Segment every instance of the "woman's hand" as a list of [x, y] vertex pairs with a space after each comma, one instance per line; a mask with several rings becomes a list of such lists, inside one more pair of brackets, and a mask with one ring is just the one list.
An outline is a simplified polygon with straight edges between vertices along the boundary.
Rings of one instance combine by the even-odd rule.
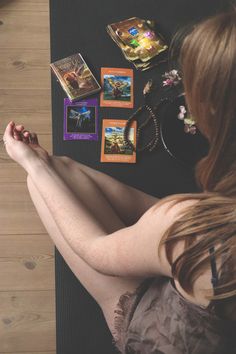
[[3, 139], [5, 146], [7, 152], [10, 157], [19, 164], [25, 169], [27, 169], [27, 166], [33, 161], [38, 159], [43, 160], [48, 163], [49, 161], [49, 155], [47, 151], [40, 146], [38, 140], [37, 135], [26, 130], [24, 130], [24, 126], [20, 125], [15, 125], [15, 122], [10, 122], [7, 126], [4, 134]]

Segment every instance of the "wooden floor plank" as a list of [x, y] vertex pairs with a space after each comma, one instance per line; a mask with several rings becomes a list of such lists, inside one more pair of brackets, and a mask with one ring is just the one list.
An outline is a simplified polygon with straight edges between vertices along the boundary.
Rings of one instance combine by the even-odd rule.
[[[38, 134], [39, 144], [40, 142], [41, 146], [47, 150], [50, 155], [52, 152], [52, 140], [51, 135], [47, 134], [48, 135], [42, 134]], [[4, 174], [8, 174], [7, 168], [4, 172], [2, 165], [1, 167], [1, 162], [5, 163], [10, 162], [12, 162], [12, 160], [7, 153], [5, 149], [3, 144], [1, 142], [0, 149], [0, 170], [1, 168], [0, 176], [2, 172]], [[2, 135], [4, 132], [4, 130], [0, 130], [0, 133], [2, 139]], [[27, 129], [28, 127], [30, 131], [31, 126], [30, 125], [28, 126], [27, 124]], [[34, 127], [33, 126], [32, 130], [35, 131]], [[21, 123], [21, 120], [19, 120], [18, 123]], [[20, 169], [21, 168], [18, 164], [18, 168]], [[11, 181], [11, 178], [9, 178], [9, 181]], [[11, 175], [8, 176], [11, 177]]]
[[[26, 172], [17, 164], [9, 159], [1, 143], [0, 148], [0, 282], [0, 354], [56, 354], [55, 346], [55, 301], [54, 246], [38, 216], [27, 189], [26, 180]], [[1, 0], [0, 5], [0, 47], [1, 51], [0, 64], [1, 77], [0, 84], [0, 140], [7, 124], [11, 120], [23, 124], [25, 128], [38, 133], [40, 142], [51, 154], [52, 148], [50, 71], [49, 63], [50, 59], [49, 12], [49, 0]]]
[[[44, 255], [53, 256], [54, 254], [54, 245], [47, 233], [43, 234], [9, 235], [0, 235], [1, 252], [0, 257], [1, 260], [4, 260], [16, 257], [16, 258], [36, 256], [40, 255]], [[14, 245], [14, 247], [11, 246]]]
[[[42, 134], [38, 133], [38, 137], [39, 141], [43, 148], [44, 148], [50, 153], [51, 153], [52, 147], [52, 138], [51, 134]], [[4, 157], [10, 160], [11, 161], [9, 156], [8, 156], [4, 147], [2, 145], [1, 150], [1, 155], [0, 155], [2, 158]], [[37, 131], [34, 126], [34, 123], [32, 123], [28, 125], [27, 123], [26, 127], [31, 131], [37, 132], [35, 131]], [[17, 123], [21, 123], [21, 121], [20, 119], [15, 122]]]
[[[38, 352], [37, 350], [37, 352], [33, 351], [27, 352], [16, 352], [15, 350], [13, 354], [56, 354], [56, 351], [54, 350], [52, 351], [48, 351], [44, 352], [46, 351], [41, 352], [43, 351]], [[4, 352], [0, 352], [0, 354], [12, 354], [12, 351], [11, 353], [7, 352], [9, 353], [6, 352], [2, 353]]]
[[0, 186], [0, 224], [1, 226], [0, 231], [0, 235], [13, 234], [36, 234], [47, 233], [39, 217], [32, 201], [29, 194], [26, 183], [1, 183]]
[[1, 49], [0, 64], [1, 79], [0, 82], [0, 89], [22, 89], [22, 83], [25, 88], [29, 87], [32, 89], [50, 89], [50, 62], [48, 50], [42, 49], [44, 50], [36, 49], [35, 50], [29, 49], [19, 49]]
[[[46, 113], [51, 111], [51, 93], [49, 89], [36, 89], [34, 90], [29, 88], [23, 89], [19, 90], [13, 89], [0, 89], [0, 112], [2, 116], [2, 112], [19, 114], [20, 112], [25, 113], [25, 112], [30, 113], [35, 113], [42, 112]], [[12, 118], [15, 119], [15, 116]]]
[[2, 0], [0, 3], [0, 11], [11, 11], [13, 12], [18, 11], [37, 12], [48, 12], [49, 1], [47, 0]]
[[[37, 352], [33, 351], [27, 352], [15, 352], [15, 350], [13, 354], [52, 354], [56, 354], [56, 351], [54, 350], [52, 351], [48, 351], [44, 352], [46, 351], [41, 352], [43, 351], [38, 352], [37, 350]], [[11, 354], [13, 353], [11, 353], [7, 352], [9, 353], [3, 352], [5, 353], [0, 352], [0, 354]]]
[[10, 11], [1, 11], [0, 15], [1, 27], [1, 49], [6, 48], [15, 48], [44, 49], [49, 49], [49, 17], [47, 12], [41, 12], [35, 11], [30, 13], [26, 11], [21, 11], [20, 16], [19, 16], [18, 12]]
[[[0, 184], [3, 183], [25, 183], [27, 176], [27, 175], [26, 171], [17, 164], [8, 160], [1, 160], [0, 158]], [[3, 156], [2, 152], [0, 152], [0, 157]]]
[[14, 291], [10, 292], [0, 292], [0, 331], [1, 335], [0, 348], [0, 353], [8, 353], [27, 352], [31, 354], [36, 351], [46, 352], [55, 350], [55, 345], [54, 341], [55, 333], [55, 312], [54, 291], [48, 291], [39, 292], [35, 291], [27, 291], [21, 292]]
[[[0, 291], [29, 290], [36, 290], [55, 289], [54, 279], [55, 277], [54, 270], [54, 246], [50, 238], [47, 234], [39, 234], [35, 235], [0, 235], [1, 252], [0, 257]], [[0, 304], [0, 310], [1, 308], [1, 302]]]
[[[38, 352], [37, 350], [37, 352], [33, 351], [27, 352], [15, 352], [14, 350], [14, 354], [56, 354], [56, 352], [54, 349], [53, 351], [49, 351], [45, 352], [46, 351], [41, 352], [43, 351]], [[10, 353], [5, 353], [7, 352], [1, 353], [0, 351], [0, 354], [12, 354]]]
[[54, 272], [53, 268], [54, 262], [53, 256], [43, 255], [26, 257], [16, 258], [10, 258], [0, 259], [1, 268], [0, 271], [0, 292], [13, 291], [43, 290], [48, 289], [52, 290], [55, 288], [54, 281]]
[[[54, 255], [47, 254], [27, 255], [22, 254], [17, 257], [0, 257], [0, 291], [30, 290], [43, 290], [48, 289], [52, 290], [55, 288], [54, 281]], [[22, 240], [24, 240], [24, 236], [22, 236]]]
[[51, 111], [45, 112], [25, 112], [17, 111], [19, 112], [14, 112], [14, 114], [10, 112], [0, 112], [0, 132], [2, 131], [11, 120], [16, 120], [14, 121], [19, 122], [24, 125], [24, 127], [30, 130], [32, 130], [38, 134], [42, 134], [49, 135], [51, 140], [52, 130]]

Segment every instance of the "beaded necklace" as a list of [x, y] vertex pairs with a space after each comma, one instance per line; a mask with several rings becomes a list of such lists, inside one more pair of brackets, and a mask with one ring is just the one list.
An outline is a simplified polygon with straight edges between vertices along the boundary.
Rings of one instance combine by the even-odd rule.
[[[150, 80], [149, 80], [145, 86], [143, 90], [144, 100], [145, 101], [143, 105], [138, 108], [128, 119], [124, 130], [124, 140], [126, 144], [127, 145], [132, 148], [133, 151], [143, 151], [147, 149], [151, 152], [156, 146], [158, 141], [159, 133], [159, 124], [156, 116], [152, 109], [148, 103], [148, 97], [151, 91], [152, 86], [154, 81]], [[137, 147], [133, 146], [135, 145], [130, 141], [129, 136], [130, 127], [133, 121], [139, 116], [145, 112], [146, 110], [149, 114], [148, 117], [137, 129]], [[155, 129], [155, 136], [151, 139], [152, 140], [143, 147], [139, 147], [139, 142], [141, 134], [142, 129], [148, 125], [148, 123], [152, 120], [153, 120]]]
[[[149, 100], [151, 92], [153, 92], [153, 81], [149, 80], [145, 86], [143, 90], [144, 100], [144, 104], [137, 109], [128, 119], [124, 131], [124, 138], [125, 144], [132, 148], [133, 151], [141, 152], [147, 150], [151, 152], [156, 148], [160, 139], [160, 123], [157, 114], [157, 112], [161, 105], [170, 100], [167, 98], [162, 98], [158, 104], [153, 107], [151, 107]], [[145, 112], [149, 113], [147, 119], [142, 123], [140, 125], [137, 129], [137, 141], [136, 148], [130, 140], [129, 135], [130, 127], [133, 121], [139, 116]], [[152, 139], [142, 147], [140, 147], [140, 140], [141, 134], [144, 128], [152, 122], [154, 126], [154, 137], [150, 138]]]

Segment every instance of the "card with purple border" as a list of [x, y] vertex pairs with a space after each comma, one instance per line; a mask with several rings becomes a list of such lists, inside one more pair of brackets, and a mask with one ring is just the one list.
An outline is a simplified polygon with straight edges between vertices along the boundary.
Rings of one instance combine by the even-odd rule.
[[64, 140], [98, 140], [98, 99], [88, 99], [80, 101], [75, 102], [71, 102], [69, 98], [64, 98]]

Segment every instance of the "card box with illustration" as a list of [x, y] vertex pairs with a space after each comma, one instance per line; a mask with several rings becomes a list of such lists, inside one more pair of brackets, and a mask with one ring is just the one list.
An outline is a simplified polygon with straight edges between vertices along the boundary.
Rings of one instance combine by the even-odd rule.
[[80, 53], [78, 53], [50, 64], [51, 68], [58, 79], [60, 83], [67, 95], [71, 101], [75, 101], [100, 91], [101, 87], [84, 60]]
[[134, 104], [134, 100], [133, 87], [134, 89], [133, 80], [133, 69], [117, 68], [101, 68], [101, 81], [103, 89], [101, 93], [100, 105], [104, 107], [112, 107], [129, 108], [133, 108]]
[[[107, 119], [103, 119], [102, 128], [101, 158], [101, 162], [124, 163], [136, 163], [136, 152], [124, 142], [124, 131], [126, 124], [127, 120]], [[129, 139], [135, 147], [136, 145], [136, 134], [137, 128], [136, 121], [134, 121], [131, 126], [129, 134]]]
[[143, 71], [153, 67], [157, 65], [160, 61], [159, 57], [161, 53], [167, 52], [168, 46], [165, 40], [160, 32], [157, 28], [157, 24], [151, 20], [145, 20], [135, 17], [134, 17], [114, 23], [107, 26], [107, 31], [111, 37], [121, 49], [126, 59], [134, 64], [136, 68]]
[[67, 97], [64, 101], [64, 140], [98, 140], [98, 99], [89, 99], [81, 101], [73, 102], [72, 103]]

